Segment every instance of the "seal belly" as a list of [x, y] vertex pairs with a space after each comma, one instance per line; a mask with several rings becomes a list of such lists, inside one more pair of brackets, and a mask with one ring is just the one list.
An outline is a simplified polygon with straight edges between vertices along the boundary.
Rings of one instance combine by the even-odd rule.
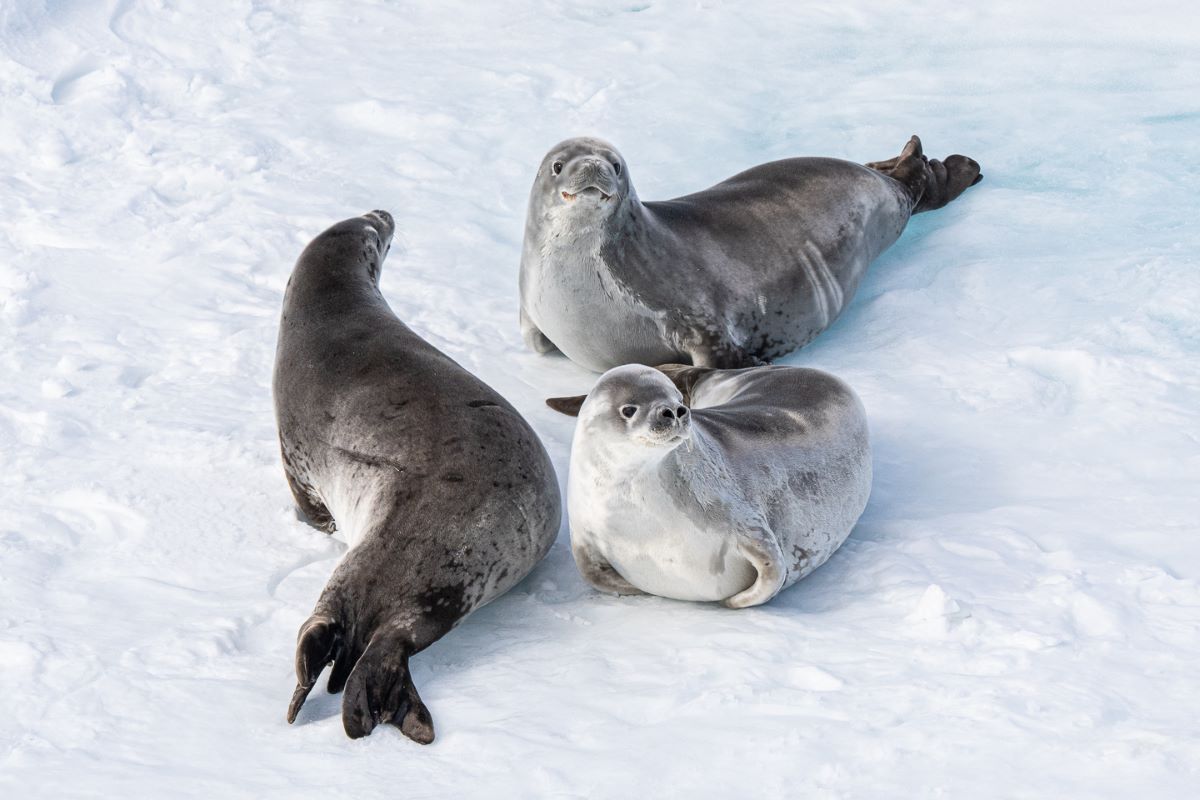
[[[679, 600], [698, 601], [719, 601], [738, 593], [753, 584], [757, 576], [755, 569], [741, 553], [731, 532], [703, 527], [679, 511], [664, 495], [665, 489], [647, 475], [629, 484], [627, 492], [613, 492], [599, 516], [588, 515], [588, 510], [572, 508], [572, 518], [592, 522], [587, 527], [605, 531], [598, 543], [600, 552], [625, 580], [647, 593]], [[576, 491], [575, 500], [582, 499], [582, 493]]]
[[748, 561], [740, 555], [732, 536], [723, 537], [693, 529], [660, 529], [623, 542], [620, 537], [611, 537], [602, 551], [619, 574], [636, 587], [648, 593], [673, 599], [689, 601], [719, 601], [738, 593], [754, 583], [757, 573]]

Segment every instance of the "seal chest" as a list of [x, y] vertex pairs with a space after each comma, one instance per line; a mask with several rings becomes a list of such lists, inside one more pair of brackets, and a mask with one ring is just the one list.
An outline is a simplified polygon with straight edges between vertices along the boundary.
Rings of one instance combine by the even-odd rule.
[[556, 205], [544, 210], [543, 223], [526, 249], [528, 263], [538, 266], [523, 273], [522, 296], [526, 299], [525, 312], [532, 324], [574, 361], [597, 371], [606, 370], [613, 347], [637, 357], [629, 360], [658, 363], [678, 357], [679, 353], [662, 342], [662, 332], [656, 314], [617, 280], [601, 247], [608, 238], [600, 221], [592, 217], [594, 201], [576, 200], [567, 205]]
[[719, 600], [733, 608], [761, 604], [818, 567], [842, 544], [864, 509], [870, 492], [871, 468], [865, 413], [853, 392], [835, 377], [809, 368], [779, 367], [721, 370], [670, 365], [656, 369], [629, 364], [606, 372], [587, 397], [551, 399], [551, 407], [580, 416], [573, 443], [568, 491], [572, 549], [583, 576], [598, 589], [619, 594], [644, 592], [682, 600]]

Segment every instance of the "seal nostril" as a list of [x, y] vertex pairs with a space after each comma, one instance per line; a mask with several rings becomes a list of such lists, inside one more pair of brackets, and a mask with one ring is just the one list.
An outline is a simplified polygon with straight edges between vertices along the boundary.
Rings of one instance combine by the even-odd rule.
[[666, 419], [674, 419], [676, 414], [670, 409], [662, 409], [661, 416]]
[[688, 412], [687, 408], [683, 406], [679, 406], [676, 411], [676, 416], [681, 419], [687, 416]]

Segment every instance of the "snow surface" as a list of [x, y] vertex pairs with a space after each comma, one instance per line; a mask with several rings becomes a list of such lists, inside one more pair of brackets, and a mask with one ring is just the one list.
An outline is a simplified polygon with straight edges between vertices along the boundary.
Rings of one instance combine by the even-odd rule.
[[[30, 797], [1194, 797], [1200, 776], [1200, 200], [1200, 15], [1194, 3], [1010, 3], [786, 2], [344, 2], [4, 0], [0, 19], [0, 797]], [[755, 163], [801, 153], [866, 161], [893, 156], [914, 131], [932, 156], [961, 151], [980, 160], [987, 179], [947, 209], [921, 216], [871, 271], [841, 322], [789, 362], [832, 370], [856, 387], [870, 414], [876, 455], [874, 496], [859, 527], [830, 563], [765, 607], [741, 612], [651, 598], [604, 598], [585, 587], [570, 558], [565, 536], [528, 580], [413, 661], [415, 678], [434, 715], [439, 741], [424, 749], [386, 727], [357, 742], [342, 735], [338, 699], [316, 691], [294, 727], [285, 724], [295, 636], [344, 546], [297, 521], [278, 460], [269, 384], [281, 291], [302, 245], [331, 222], [381, 206], [396, 214], [400, 236], [383, 273], [384, 294], [407, 323], [512, 399], [540, 431], [564, 480], [573, 421], [548, 411], [542, 397], [584, 391], [595, 377], [563, 360], [527, 353], [518, 336], [516, 279], [526, 194], [543, 151], [567, 135], [600, 134], [620, 146], [642, 198], [659, 199], [701, 188]]]

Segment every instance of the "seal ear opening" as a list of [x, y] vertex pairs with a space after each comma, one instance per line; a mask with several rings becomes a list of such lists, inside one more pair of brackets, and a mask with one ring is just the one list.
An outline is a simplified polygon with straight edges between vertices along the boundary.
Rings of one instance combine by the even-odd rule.
[[580, 396], [549, 398], [544, 402], [552, 409], [568, 416], [577, 417], [583, 404], [588, 395], [578, 395]]

